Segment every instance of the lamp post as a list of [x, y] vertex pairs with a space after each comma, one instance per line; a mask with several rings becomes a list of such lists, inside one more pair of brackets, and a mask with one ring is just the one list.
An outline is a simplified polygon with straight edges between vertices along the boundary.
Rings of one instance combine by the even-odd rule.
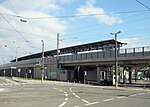
[[[18, 49], [21, 47], [16, 47], [16, 66], [18, 62]], [[17, 70], [16, 72], [16, 78], [17, 76]]]
[[59, 33], [57, 33], [57, 68], [59, 68]]
[[117, 38], [117, 34], [121, 33], [121, 31], [117, 31], [119, 32], [111, 33], [109, 34], [114, 35], [115, 35], [115, 75], [116, 73], [115, 82], [115, 87], [117, 90], [118, 86], [118, 54], [117, 47], [118, 49]]
[[41, 84], [43, 82], [44, 72], [44, 42], [45, 41], [41, 40], [42, 44], [42, 55], [41, 68], [41, 75], [42, 73], [41, 80]]
[[57, 77], [58, 81], [60, 77], [59, 68], [59, 33], [57, 33]]

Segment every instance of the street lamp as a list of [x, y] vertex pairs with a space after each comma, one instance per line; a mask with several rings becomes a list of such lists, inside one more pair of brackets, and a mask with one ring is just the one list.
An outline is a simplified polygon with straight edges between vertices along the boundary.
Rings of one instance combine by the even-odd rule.
[[26, 23], [28, 21], [25, 19], [21, 18], [20, 21]]
[[57, 33], [57, 68], [59, 68], [59, 33]]
[[42, 75], [41, 80], [41, 84], [43, 82], [44, 72], [44, 42], [45, 41], [41, 40], [42, 44], [42, 55], [41, 68], [41, 73]]
[[118, 49], [117, 38], [117, 34], [121, 33], [121, 31], [117, 31], [119, 32], [111, 33], [109, 34], [114, 35], [115, 35], [115, 72], [116, 76], [115, 81], [115, 87], [117, 90], [118, 86], [118, 54], [117, 47]]

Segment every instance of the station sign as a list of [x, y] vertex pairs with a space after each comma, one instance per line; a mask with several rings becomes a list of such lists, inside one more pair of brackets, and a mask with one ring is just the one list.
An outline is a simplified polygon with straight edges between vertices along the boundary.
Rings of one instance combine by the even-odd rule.
[[16, 67], [11, 67], [11, 69], [16, 69]]

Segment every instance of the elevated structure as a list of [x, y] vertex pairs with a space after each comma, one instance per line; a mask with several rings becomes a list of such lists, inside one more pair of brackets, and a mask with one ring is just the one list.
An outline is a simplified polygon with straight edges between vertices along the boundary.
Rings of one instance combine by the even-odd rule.
[[[115, 48], [115, 40], [113, 39], [109, 40], [108, 40], [96, 42], [90, 43], [79, 45], [68, 47], [59, 49], [60, 52], [59, 53], [60, 55], [63, 54], [75, 53], [87, 51], [98, 50], [111, 49]], [[39, 58], [41, 58], [42, 54], [43, 53], [37, 53], [35, 54], [30, 55], [26, 56], [24, 56], [16, 59], [19, 61], [30, 59]], [[48, 51], [45, 51], [44, 54], [45, 57], [57, 55], [57, 50], [52, 50]], [[126, 43], [118, 42], [117, 45], [118, 43], [118, 47], [120, 47], [124, 44]], [[10, 62], [14, 62], [17, 60], [15, 59]]]
[[[112, 80], [115, 78], [114, 76], [115, 54], [115, 40], [111, 39], [112, 40], [108, 40], [91, 43], [85, 44], [59, 49], [60, 51], [59, 59], [60, 69], [57, 68], [57, 50], [53, 50], [44, 52], [45, 56], [44, 60], [45, 72], [44, 76], [46, 76], [48, 80], [49, 79], [61, 80], [68, 81], [84, 81], [82, 80], [90, 81], [94, 81], [100, 83], [100, 81], [105, 80]], [[42, 53], [35, 53], [37, 54], [28, 55], [30, 56], [19, 57], [17, 62], [15, 62], [16, 60], [15, 59], [10, 63], [3, 65], [0, 66], [0, 75], [4, 75], [3, 71], [5, 71], [5, 75], [10, 76], [11, 72], [13, 76], [17, 76], [17, 69], [21, 69], [20, 75], [21, 77], [25, 77], [26, 75], [35, 78], [41, 78], [41, 63]], [[118, 42], [118, 58], [119, 66], [124, 68], [125, 71], [127, 67], [129, 71], [133, 71], [134, 70], [130, 68], [135, 68], [143, 66], [149, 66], [150, 64], [150, 48], [149, 46], [145, 47], [141, 47], [126, 49], [121, 49], [119, 48], [125, 44], [126, 43]], [[122, 75], [126, 74], [124, 70]], [[129, 72], [130, 74], [130, 81], [131, 79], [131, 72]], [[95, 50], [100, 50], [98, 51], [93, 51]], [[85, 73], [86, 75], [86, 80], [85, 77]]]

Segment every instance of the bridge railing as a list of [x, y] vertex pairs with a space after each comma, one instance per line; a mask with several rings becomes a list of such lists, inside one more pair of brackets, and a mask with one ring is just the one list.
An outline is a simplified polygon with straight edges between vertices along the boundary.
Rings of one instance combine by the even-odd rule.
[[[86, 53], [76, 54], [63, 56], [59, 56], [59, 61], [67, 61], [82, 60], [95, 59], [99, 59], [114, 58], [115, 56], [115, 50], [102, 50], [104, 51], [94, 52]], [[135, 57], [146, 56], [150, 56], [150, 46], [146, 46], [148, 47], [141, 47], [133, 48], [119, 49], [118, 52], [118, 57]]]
[[[93, 52], [87, 53], [73, 54], [71, 55], [59, 56], [59, 61], [62, 62], [69, 61], [84, 60], [97, 59], [101, 59], [114, 58], [115, 56], [115, 50], [105, 50], [103, 51]], [[119, 49], [118, 52], [119, 53], [118, 56], [119, 58], [128, 57], [135, 57], [150, 56], [150, 46], [146, 46], [148, 47], [141, 47], [133, 48]], [[6, 64], [0, 67], [8, 67], [15, 66], [26, 65], [30, 64], [39, 63], [41, 62], [41, 58], [36, 58], [38, 59], [31, 59], [15, 62]], [[51, 62], [56, 63], [57, 60], [56, 55], [55, 57], [51, 57], [43, 59], [45, 60], [45, 64], [47, 64]]]

